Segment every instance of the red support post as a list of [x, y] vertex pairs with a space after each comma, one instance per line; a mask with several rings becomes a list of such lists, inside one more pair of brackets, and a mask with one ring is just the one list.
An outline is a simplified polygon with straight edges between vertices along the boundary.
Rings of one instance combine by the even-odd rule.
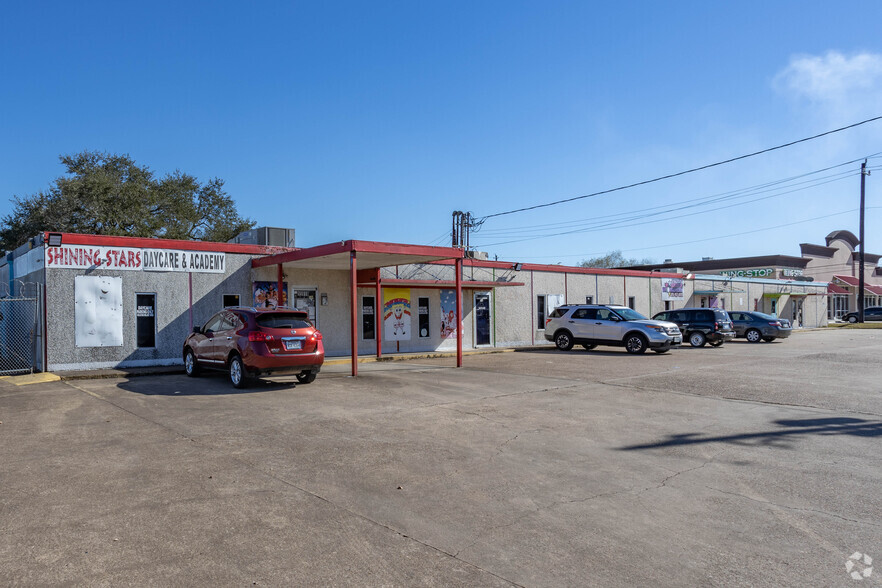
[[286, 305], [288, 303], [283, 298], [283, 267], [281, 263], [277, 265], [277, 307]]
[[376, 353], [378, 360], [381, 356], [382, 348], [383, 305], [382, 296], [382, 288], [380, 278], [380, 269], [377, 269], [376, 282], [375, 306], [374, 310], [375, 318]]
[[462, 367], [463, 349], [462, 335], [463, 325], [462, 289], [462, 276], [463, 262], [461, 258], [457, 258], [455, 262], [456, 280], [456, 305], [457, 327], [457, 368]]
[[357, 268], [356, 253], [354, 250], [350, 252], [350, 274], [351, 296], [351, 329], [350, 333], [351, 341], [351, 345], [352, 377], [357, 376], [358, 353], [357, 324]]

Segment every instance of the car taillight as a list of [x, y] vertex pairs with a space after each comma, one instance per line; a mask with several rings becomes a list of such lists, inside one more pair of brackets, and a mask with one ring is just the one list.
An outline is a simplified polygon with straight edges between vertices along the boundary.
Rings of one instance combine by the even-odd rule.
[[715, 322], [714, 325], [714, 331], [718, 331], [720, 329], [720, 325], [719, 322]]
[[310, 340], [314, 341], [318, 341], [323, 339], [322, 335], [318, 330], [314, 331], [310, 337]]
[[249, 342], [262, 342], [275, 340], [274, 339], [273, 335], [267, 334], [261, 331], [251, 331], [248, 335]]
[[778, 321], [772, 321], [774, 322], [769, 322], [769, 325], [777, 327], [780, 327], [781, 325], [782, 324]]
[[546, 326], [550, 323], [552, 319], [551, 318], [547, 318], [545, 324]]

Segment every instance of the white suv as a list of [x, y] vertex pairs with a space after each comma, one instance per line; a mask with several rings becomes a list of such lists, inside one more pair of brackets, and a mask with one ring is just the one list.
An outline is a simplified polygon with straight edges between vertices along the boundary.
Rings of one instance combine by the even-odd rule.
[[677, 325], [673, 323], [649, 319], [629, 307], [608, 305], [564, 305], [557, 308], [550, 314], [545, 326], [545, 338], [553, 342], [560, 350], [569, 350], [576, 344], [582, 344], [587, 351], [601, 345], [624, 346], [628, 353], [637, 354], [644, 353], [648, 347], [657, 353], [664, 353], [681, 344], [682, 335]]

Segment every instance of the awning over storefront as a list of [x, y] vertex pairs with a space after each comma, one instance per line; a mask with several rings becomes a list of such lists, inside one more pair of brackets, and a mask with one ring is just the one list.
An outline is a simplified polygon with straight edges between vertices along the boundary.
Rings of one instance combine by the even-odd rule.
[[848, 295], [849, 291], [831, 282], [832, 283], [828, 283], [827, 290], [827, 294], [833, 294]]
[[[403, 280], [379, 280], [379, 268], [394, 266], [428, 263], [446, 260], [455, 260], [455, 282], [446, 282], [446, 287], [456, 289], [457, 343], [457, 367], [462, 367], [462, 293], [463, 285], [462, 278], [463, 250], [451, 247], [440, 247], [350, 240], [315, 247], [290, 251], [253, 259], [252, 268], [277, 265], [278, 292], [282, 292], [283, 267], [329, 270], [349, 270], [351, 298], [351, 341], [352, 375], [357, 376], [358, 355], [357, 320], [358, 315], [357, 292], [360, 280], [369, 280], [366, 285], [376, 287], [377, 300], [382, 300], [381, 289], [383, 285], [402, 285]], [[381, 355], [382, 335], [377, 332], [377, 357]], [[382, 324], [378, 321], [378, 330]]]

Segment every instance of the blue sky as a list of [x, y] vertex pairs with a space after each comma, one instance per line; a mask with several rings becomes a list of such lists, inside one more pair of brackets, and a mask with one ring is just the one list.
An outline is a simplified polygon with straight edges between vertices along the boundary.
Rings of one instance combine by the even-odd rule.
[[[448, 245], [452, 210], [470, 211], [479, 217], [604, 190], [723, 160], [882, 115], [882, 2], [738, 2], [727, 6], [705, 2], [379, 2], [199, 3], [40, 2], [6, 5], [0, 25], [0, 216], [11, 211], [10, 197], [44, 190], [63, 170], [57, 156], [86, 149], [126, 153], [161, 175], [179, 169], [201, 178], [220, 177], [242, 213], [263, 225], [295, 227], [299, 247], [350, 239]], [[858, 230], [859, 163], [805, 175], [882, 151], [882, 120], [794, 147], [671, 180], [539, 210], [490, 218], [472, 237], [473, 244], [502, 260], [570, 264], [620, 248], [628, 257], [679, 260], [779, 253], [799, 255], [799, 242], [819, 242], [834, 229]], [[867, 180], [867, 250], [882, 254], [882, 213], [878, 172]], [[733, 192], [796, 177], [771, 191]], [[693, 207], [654, 216], [645, 215], [683, 206]], [[600, 227], [613, 219], [630, 226]], [[725, 194], [717, 203], [693, 206]]]

